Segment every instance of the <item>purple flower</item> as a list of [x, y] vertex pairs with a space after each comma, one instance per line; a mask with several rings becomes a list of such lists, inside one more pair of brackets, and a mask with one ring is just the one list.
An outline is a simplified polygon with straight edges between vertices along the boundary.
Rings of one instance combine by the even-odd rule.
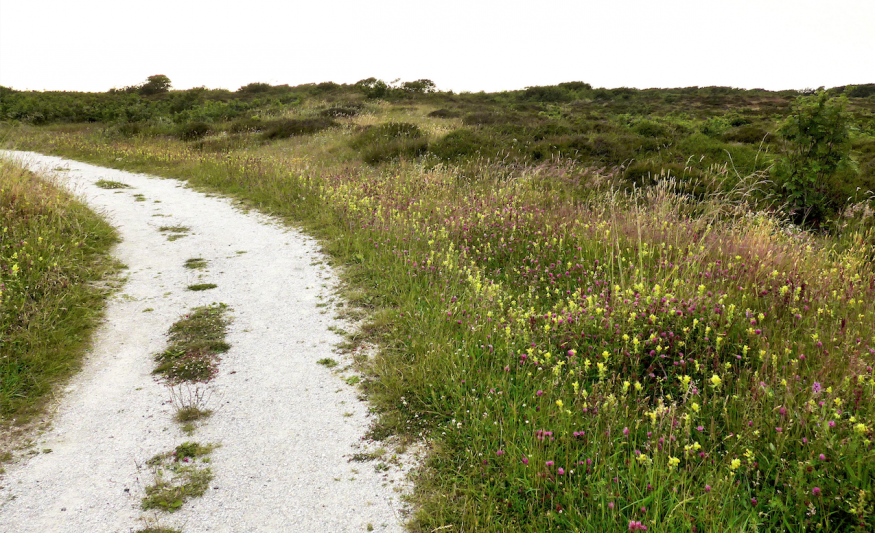
[[551, 461], [546, 461], [546, 466], [548, 467], [552, 467], [554, 465], [554, 461], [550, 460]]
[[543, 395], [544, 394], [542, 390], [538, 390], [536, 393], [536, 396], [540, 396], [539, 397]]
[[835, 422], [831, 420], [828, 422], [828, 426], [831, 428], [834, 428], [836, 424], [835, 423]]
[[502, 450], [497, 450], [496, 454], [499, 456], [505, 455], [503, 454], [506, 453]]
[[815, 394], [820, 392], [821, 390], [821, 384], [818, 382], [814, 382], [812, 386], [812, 392], [815, 393]]
[[706, 484], [704, 488], [705, 492], [708, 493], [712, 490], [711, 486]]
[[628, 436], [629, 432], [629, 431], [628, 427], [624, 427], [623, 432], [624, 436]]
[[522, 463], [525, 465], [527, 465], [529, 464], [529, 460], [527, 458], [523, 457], [522, 459]]
[[559, 475], [564, 475], [565, 473], [565, 471], [562, 467], [558, 468], [557, 473]]
[[812, 490], [812, 495], [816, 497], [816, 496], [820, 496], [821, 492], [821, 489], [818, 487], [814, 487]]
[[825, 461], [826, 460], [826, 456], [825, 455], [821, 453], [819, 456], [819, 458], [821, 461]]

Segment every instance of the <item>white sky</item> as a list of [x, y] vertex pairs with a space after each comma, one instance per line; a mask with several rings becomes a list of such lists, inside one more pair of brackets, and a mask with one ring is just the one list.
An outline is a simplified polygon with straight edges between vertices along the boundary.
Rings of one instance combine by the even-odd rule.
[[430, 78], [444, 91], [494, 91], [578, 80], [605, 87], [670, 87], [722, 85], [745, 88], [794, 89], [875, 82], [875, 0], [576, 0], [433, 0], [429, 2], [418, 0], [249, 0], [242, 2], [187, 0], [0, 0], [0, 84], [18, 89], [99, 91], [140, 83], [151, 74], [166, 74], [178, 90], [198, 86], [234, 89], [251, 82], [299, 84], [326, 81], [349, 83], [371, 76], [388, 80]]

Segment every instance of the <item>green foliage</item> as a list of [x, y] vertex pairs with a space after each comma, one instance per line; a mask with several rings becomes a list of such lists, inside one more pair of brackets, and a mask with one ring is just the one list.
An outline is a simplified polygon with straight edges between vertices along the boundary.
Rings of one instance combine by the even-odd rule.
[[224, 341], [228, 320], [225, 316], [228, 307], [223, 304], [214, 304], [209, 306], [196, 308], [171, 326], [169, 333], [169, 346], [161, 353], [156, 355], [155, 359], [158, 364], [153, 373], [162, 374], [170, 383], [189, 382], [203, 382], [211, 380], [217, 371], [217, 355], [225, 352], [231, 347]]
[[400, 85], [400, 89], [405, 92], [423, 94], [434, 93], [436, 90], [436, 85], [432, 80], [426, 79], [421, 79], [414, 81], [404, 82]]
[[158, 455], [149, 460], [147, 464], [154, 469], [154, 483], [145, 488], [145, 496], [140, 504], [143, 510], [155, 509], [167, 512], [176, 512], [188, 500], [202, 496], [206, 492], [213, 477], [211, 469], [203, 465], [216, 445], [203, 445], [193, 442], [187, 442], [178, 446], [171, 452]]
[[294, 136], [311, 135], [326, 129], [338, 126], [336, 122], [328, 118], [304, 118], [302, 119], [279, 119], [265, 122], [263, 126], [263, 132], [262, 137], [266, 140], [273, 140], [282, 139]]
[[211, 126], [204, 122], [187, 122], [182, 124], [178, 127], [177, 134], [180, 139], [186, 141], [190, 141], [199, 140], [208, 135], [211, 131]]
[[824, 90], [813, 95], [798, 97], [790, 116], [780, 128], [779, 133], [789, 146], [786, 155], [775, 167], [775, 176], [794, 208], [794, 220], [817, 223], [843, 206], [843, 200], [835, 196], [829, 186], [831, 178], [846, 168], [849, 160], [850, 142], [847, 114], [845, 110], [847, 103], [846, 97], [830, 98]]
[[367, 98], [374, 99], [385, 98], [391, 90], [388, 84], [384, 81], [372, 77], [356, 82], [355, 87], [363, 93]]
[[453, 131], [431, 144], [429, 151], [437, 157], [443, 160], [450, 161], [457, 161], [474, 156], [480, 152], [485, 142], [478, 134], [469, 129], [462, 128]]
[[34, 413], [53, 386], [76, 370], [89, 342], [91, 330], [98, 324], [108, 291], [96, 288], [115, 268], [107, 252], [116, 239], [113, 229], [99, 217], [61, 189], [8, 161], [0, 160], [0, 417], [22, 421]]
[[171, 85], [171, 80], [165, 75], [159, 75], [161, 74], [149, 76], [143, 84], [139, 86], [138, 91], [141, 95], [147, 96], [169, 92]]

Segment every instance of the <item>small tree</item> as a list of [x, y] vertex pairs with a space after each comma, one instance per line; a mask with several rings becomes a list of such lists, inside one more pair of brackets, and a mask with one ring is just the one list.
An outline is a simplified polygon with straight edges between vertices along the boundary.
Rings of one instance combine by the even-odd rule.
[[401, 84], [401, 89], [406, 92], [415, 93], [432, 93], [436, 91], [436, 85], [432, 80], [426, 79], [420, 79], [420, 80], [405, 82]]
[[385, 81], [373, 77], [365, 79], [356, 82], [355, 86], [366, 95], [367, 98], [383, 98], [388, 95], [391, 89]]
[[793, 208], [793, 217], [796, 222], [807, 221], [817, 223], [840, 207], [841, 199], [832, 194], [829, 179], [848, 166], [850, 149], [848, 119], [845, 109], [847, 97], [830, 98], [821, 88], [814, 95], [797, 97], [792, 113], [779, 130], [779, 134], [788, 144], [788, 153], [776, 166], [774, 170], [777, 181], [783, 189]]
[[165, 75], [153, 75], [148, 77], [146, 82], [139, 87], [139, 93], [144, 96], [168, 92], [171, 87], [171, 80]]

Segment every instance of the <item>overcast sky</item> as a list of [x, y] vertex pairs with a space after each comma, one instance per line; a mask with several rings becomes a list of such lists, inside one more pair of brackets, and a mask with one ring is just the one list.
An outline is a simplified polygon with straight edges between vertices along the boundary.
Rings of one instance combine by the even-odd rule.
[[432, 79], [443, 91], [494, 91], [580, 80], [602, 87], [671, 87], [720, 85], [746, 88], [791, 89], [875, 82], [875, 0], [580, 0], [504, 1], [464, 0], [419, 1], [415, 0], [252, 0], [233, 2], [189, 0], [0, 0], [0, 84], [18, 89], [100, 91], [143, 82], [148, 75], [166, 74], [178, 90], [198, 86], [234, 89], [251, 82], [293, 85], [325, 81], [351, 83], [370, 76], [390, 80]]

